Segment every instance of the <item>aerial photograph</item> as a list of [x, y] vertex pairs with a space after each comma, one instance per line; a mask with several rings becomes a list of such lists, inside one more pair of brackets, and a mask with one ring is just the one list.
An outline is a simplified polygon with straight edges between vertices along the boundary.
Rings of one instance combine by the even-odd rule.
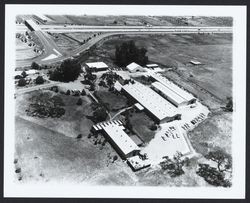
[[15, 90], [13, 97], [15, 101], [15, 156], [11, 157], [13, 166], [12, 173], [17, 184], [24, 185], [28, 183], [71, 183], [92, 186], [146, 186], [189, 187], [212, 187], [231, 188], [233, 175], [232, 143], [233, 97], [232, 91], [233, 83], [232, 77], [233, 17], [229, 16], [178, 16], [162, 15], [90, 15], [83, 12], [81, 15], [55, 14], [45, 14], [15, 15], [15, 64], [12, 79]]

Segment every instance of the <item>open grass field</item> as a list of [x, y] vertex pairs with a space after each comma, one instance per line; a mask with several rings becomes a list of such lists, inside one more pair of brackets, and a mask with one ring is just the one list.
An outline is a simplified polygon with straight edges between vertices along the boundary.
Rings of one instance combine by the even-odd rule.
[[19, 60], [30, 59], [34, 58], [40, 54], [34, 52], [33, 47], [28, 46], [28, 44], [20, 41], [19, 39], [16, 39], [16, 60]]
[[232, 26], [233, 19], [230, 17], [216, 17], [194, 16], [187, 17], [179, 16], [174, 16], [176, 17], [170, 16], [127, 16], [123, 15], [119, 16], [115, 16], [111, 15], [107, 16], [83, 15], [78, 16], [72, 15], [45, 15], [54, 21], [48, 23], [59, 24], [71, 24], [94, 25], [125, 25], [136, 26], [151, 25], [155, 26], [159, 25], [172, 26]]
[[189, 133], [189, 137], [192, 144], [197, 153], [204, 155], [206, 154], [211, 150], [221, 149], [229, 154], [231, 154], [231, 147], [232, 125], [232, 114], [230, 113], [224, 113], [222, 114], [217, 114], [206, 120], [202, 123], [199, 126]]
[[112, 163], [112, 157], [117, 154], [108, 143], [103, 147], [94, 144], [93, 140], [86, 137], [84, 137], [80, 140], [75, 139], [45, 128], [45, 127], [23, 119], [17, 116], [15, 129], [16, 131], [16, 147], [15, 159], [17, 159], [16, 168], [21, 168], [21, 173], [16, 174], [16, 178], [22, 178], [19, 182], [23, 183], [30, 182], [50, 182], [57, 181], [65, 183], [66, 182], [71, 182], [94, 185], [131, 185], [135, 184], [137, 178], [130, 168], [120, 159], [119, 159]]
[[92, 115], [91, 103], [87, 97], [88, 96], [81, 96], [83, 102], [81, 106], [76, 105], [77, 101], [80, 98], [69, 95], [71, 96], [58, 93], [56, 94], [62, 99], [64, 104], [63, 108], [65, 109], [65, 113], [62, 117], [58, 118], [45, 118], [31, 117], [26, 114], [25, 110], [28, 109], [29, 104], [31, 103], [30, 100], [31, 97], [39, 97], [40, 93], [45, 91], [51, 93], [49, 94], [54, 95], [55, 93], [48, 90], [42, 91], [36, 91], [32, 92], [28, 95], [21, 95], [16, 98], [16, 109], [17, 115], [19, 115], [27, 120], [41, 125], [56, 132], [61, 133], [69, 137], [77, 137], [78, 134], [81, 134], [86, 137], [89, 133], [90, 129], [93, 124], [92, 121], [86, 118], [86, 115]]
[[[167, 34], [165, 35], [152, 35], [130, 36], [126, 36], [119, 38], [114, 38], [105, 42], [102, 46], [98, 48], [97, 53], [106, 53], [114, 59], [115, 49], [115, 45], [120, 44], [124, 41], [130, 40], [134, 40], [139, 47], [144, 47], [148, 50], [147, 54], [151, 62], [158, 63], [163, 68], [172, 67], [176, 69], [171, 73], [166, 72], [165, 75], [171, 77], [177, 83], [181, 82], [182, 78], [183, 77], [198, 85], [211, 93], [224, 102], [227, 96], [228, 97], [232, 95], [232, 34], [211, 34], [207, 35], [191, 34]], [[199, 60], [203, 65], [196, 66], [189, 64], [190, 60]], [[178, 79], [176, 76], [182, 76]], [[176, 75], [175, 79], [172, 75]]]
[[68, 37], [61, 34], [58, 34], [58, 38], [54, 38], [54, 40], [58, 47], [63, 50], [67, 51], [71, 51], [78, 47], [79, 47], [79, 43], [76, 41], [72, 39], [71, 39]]

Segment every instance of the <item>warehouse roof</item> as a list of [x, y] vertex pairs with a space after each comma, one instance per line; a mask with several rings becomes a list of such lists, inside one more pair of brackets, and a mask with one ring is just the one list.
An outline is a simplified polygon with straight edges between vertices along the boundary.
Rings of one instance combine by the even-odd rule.
[[135, 150], [140, 150], [140, 149], [134, 142], [124, 131], [124, 127], [119, 125], [113, 124], [113, 123], [102, 127], [105, 132], [106, 132], [113, 141], [120, 149], [125, 155], [130, 153], [131, 152]]
[[125, 67], [130, 71], [133, 71], [138, 68], [138, 69], [143, 70], [144, 70], [143, 67], [142, 67], [136, 63], [134, 62], [131, 63]]
[[193, 95], [189, 93], [185, 90], [181, 88], [177, 85], [172, 82], [166, 78], [162, 76], [159, 74], [155, 73], [151, 73], [150, 76], [154, 78], [156, 80], [161, 83], [165, 86], [170, 89], [178, 95], [184, 99], [188, 101], [190, 101], [194, 99], [195, 99]]
[[138, 82], [133, 83], [135, 84], [131, 84], [125, 85], [124, 84], [123, 89], [135, 99], [145, 108], [153, 114], [157, 119], [162, 120], [165, 118], [174, 116], [178, 113], [176, 112], [177, 108], [150, 88]]
[[90, 68], [108, 68], [108, 66], [103, 62], [92, 62], [90, 63], [86, 63], [86, 65]]
[[171, 99], [177, 104], [179, 105], [180, 104], [184, 102], [186, 102], [186, 100], [184, 98], [177, 94], [171, 89], [159, 82], [156, 82], [152, 83], [152, 86], [163, 93], [165, 95]]

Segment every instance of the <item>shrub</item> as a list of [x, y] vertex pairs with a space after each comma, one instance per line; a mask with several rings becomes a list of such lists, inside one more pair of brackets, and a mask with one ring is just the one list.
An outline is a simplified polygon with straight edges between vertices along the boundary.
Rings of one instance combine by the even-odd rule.
[[17, 168], [15, 171], [15, 173], [20, 173], [21, 172], [21, 168]]
[[43, 84], [44, 82], [44, 80], [42, 76], [38, 76], [35, 80], [35, 83], [38, 84]]
[[66, 93], [66, 95], [70, 95], [70, 90], [67, 90]]
[[154, 131], [157, 130], [157, 125], [151, 125], [150, 128], [150, 130]]
[[81, 94], [83, 96], [87, 95], [86, 94], [86, 92], [83, 88]]
[[78, 105], [82, 105], [82, 100], [83, 99], [79, 98], [76, 104]]
[[13, 78], [15, 79], [19, 79], [24, 78], [20, 75], [17, 75]]
[[24, 78], [20, 78], [22, 79], [19, 79], [18, 84], [18, 86], [25, 86], [26, 84], [26, 80]]
[[41, 68], [36, 62], [32, 62], [31, 67], [31, 68], [36, 70], [40, 70]]
[[78, 139], [82, 138], [82, 134], [78, 134], [77, 139]]
[[21, 74], [23, 77], [24, 79], [27, 75], [27, 74], [24, 70]]
[[114, 156], [113, 157], [113, 164], [118, 158], [118, 156], [116, 155]]

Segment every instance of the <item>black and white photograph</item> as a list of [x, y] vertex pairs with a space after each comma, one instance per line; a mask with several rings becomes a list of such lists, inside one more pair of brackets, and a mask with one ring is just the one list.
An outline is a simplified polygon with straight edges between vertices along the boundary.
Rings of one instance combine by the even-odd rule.
[[4, 196], [9, 197], [68, 197], [175, 198], [245, 198], [245, 134], [246, 43], [246, 6], [200, 6], [128, 5], [30, 5], [6, 5], [5, 22], [5, 116], [4, 157]]

